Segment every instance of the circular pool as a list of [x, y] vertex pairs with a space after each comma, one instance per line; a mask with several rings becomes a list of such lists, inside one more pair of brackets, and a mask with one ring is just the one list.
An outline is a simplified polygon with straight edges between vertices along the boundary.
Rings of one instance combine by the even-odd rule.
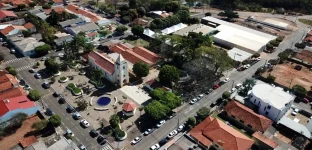
[[97, 104], [100, 106], [107, 106], [111, 101], [112, 100], [108, 97], [102, 97], [98, 99]]

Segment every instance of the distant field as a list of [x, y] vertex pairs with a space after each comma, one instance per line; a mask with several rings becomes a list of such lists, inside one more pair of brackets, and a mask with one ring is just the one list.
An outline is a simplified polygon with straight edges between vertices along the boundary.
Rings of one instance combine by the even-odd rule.
[[304, 19], [299, 19], [298, 18], [299, 22], [309, 25], [311, 25], [312, 27], [312, 20]]

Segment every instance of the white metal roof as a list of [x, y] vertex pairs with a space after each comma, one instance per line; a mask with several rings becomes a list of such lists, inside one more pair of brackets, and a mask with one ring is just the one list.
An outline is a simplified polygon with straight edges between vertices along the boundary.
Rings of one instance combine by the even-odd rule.
[[281, 118], [278, 122], [278, 124], [281, 124], [285, 126], [302, 135], [303, 135], [309, 139], [311, 139], [311, 133], [306, 126], [303, 125], [285, 116]]
[[179, 35], [183, 36], [187, 36], [189, 32], [190, 32], [201, 33], [199, 32], [203, 33], [203, 35], [209, 34], [210, 33], [214, 31], [216, 31], [216, 29], [206, 25], [202, 24], [193, 24], [193, 25], [186, 27], [178, 31], [177, 31], [173, 33]]
[[285, 105], [294, 99], [294, 96], [284, 91], [283, 90], [281, 87], [274, 87], [268, 84], [258, 84], [253, 87], [252, 92], [253, 95], [259, 98], [264, 102], [278, 109], [281, 109], [285, 107]]
[[234, 48], [232, 49], [227, 52], [229, 56], [230, 57], [234, 60], [241, 62], [252, 56], [252, 54], [245, 51], [241, 50], [237, 48]]
[[278, 26], [283, 28], [287, 29], [288, 24], [283, 22], [278, 21], [270, 19], [266, 19], [262, 22], [264, 22]]
[[146, 30], [145, 28], [143, 34], [150, 37], [154, 37], [155, 36], [155, 32], [147, 28]]
[[172, 26], [162, 30], [160, 31], [164, 34], [170, 34], [177, 31], [182, 29], [188, 26], [182, 23], [179, 23], [179, 24]]

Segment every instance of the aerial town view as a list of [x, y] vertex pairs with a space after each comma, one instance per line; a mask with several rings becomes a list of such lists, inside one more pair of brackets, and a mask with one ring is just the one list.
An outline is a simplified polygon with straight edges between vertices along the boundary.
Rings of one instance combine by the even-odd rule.
[[307, 0], [0, 0], [0, 150], [312, 150], [312, 0]]

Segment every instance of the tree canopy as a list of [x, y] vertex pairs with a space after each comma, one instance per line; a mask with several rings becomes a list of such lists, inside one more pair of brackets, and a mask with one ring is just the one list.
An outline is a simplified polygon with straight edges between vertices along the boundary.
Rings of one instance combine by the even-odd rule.
[[150, 96], [156, 100], [157, 100], [163, 104], [164, 105], [170, 108], [171, 109], [173, 109], [181, 105], [182, 103], [182, 101], [180, 97], [171, 92], [165, 91], [162, 89], [158, 88], [150, 92]]
[[39, 91], [37, 90], [30, 90], [28, 95], [30, 99], [34, 100], [35, 101], [39, 100], [41, 97], [41, 95]]
[[56, 73], [58, 73], [60, 68], [60, 64], [56, 62], [55, 58], [53, 57], [49, 57], [49, 58], [45, 60], [44, 64], [47, 70], [55, 74]]
[[219, 13], [218, 16], [226, 17], [229, 21], [233, 20], [235, 18], [239, 18], [239, 17], [238, 13], [231, 10], [226, 10], [224, 11]]
[[120, 123], [120, 119], [119, 116], [118, 116], [115, 114], [114, 114], [110, 116], [109, 122], [112, 128], [114, 128], [118, 127], [119, 129], [118, 124]]
[[303, 86], [296, 84], [298, 85], [295, 85], [292, 87], [292, 91], [293, 90], [295, 95], [300, 97], [304, 97], [306, 95], [307, 91]]
[[119, 26], [114, 30], [117, 32], [123, 33], [124, 32], [129, 29], [125, 26], [123, 25], [121, 25]]
[[208, 117], [210, 113], [210, 109], [206, 107], [203, 107], [201, 108], [196, 112], [199, 120], [203, 120]]
[[162, 67], [161, 68], [158, 76], [161, 83], [165, 85], [171, 86], [172, 84], [173, 83], [174, 83], [178, 82], [179, 78], [179, 71], [176, 67], [168, 65], [166, 65]]
[[39, 46], [34, 49], [36, 53], [38, 56], [42, 56], [48, 54], [48, 53], [51, 49], [51, 46], [47, 44], [45, 44], [40, 46]]
[[136, 36], [140, 36], [143, 35], [144, 29], [143, 27], [139, 25], [136, 25], [131, 28], [131, 32]]
[[142, 77], [146, 77], [149, 73], [149, 68], [147, 64], [140, 62], [137, 63], [133, 65], [133, 69], [132, 69], [135, 75], [141, 78]]
[[149, 103], [145, 108], [144, 106], [144, 111], [145, 111], [147, 115], [149, 115], [152, 119], [157, 120], [163, 119], [170, 111], [170, 108], [164, 105], [158, 101], [157, 100], [153, 100], [153, 101]]
[[58, 115], [55, 114], [53, 115], [47, 120], [49, 120], [49, 124], [50, 122], [54, 127], [58, 127], [61, 123], [61, 117]]
[[88, 106], [89, 105], [87, 101], [83, 99], [81, 99], [74, 102], [77, 104], [77, 108], [82, 111], [86, 110]]

